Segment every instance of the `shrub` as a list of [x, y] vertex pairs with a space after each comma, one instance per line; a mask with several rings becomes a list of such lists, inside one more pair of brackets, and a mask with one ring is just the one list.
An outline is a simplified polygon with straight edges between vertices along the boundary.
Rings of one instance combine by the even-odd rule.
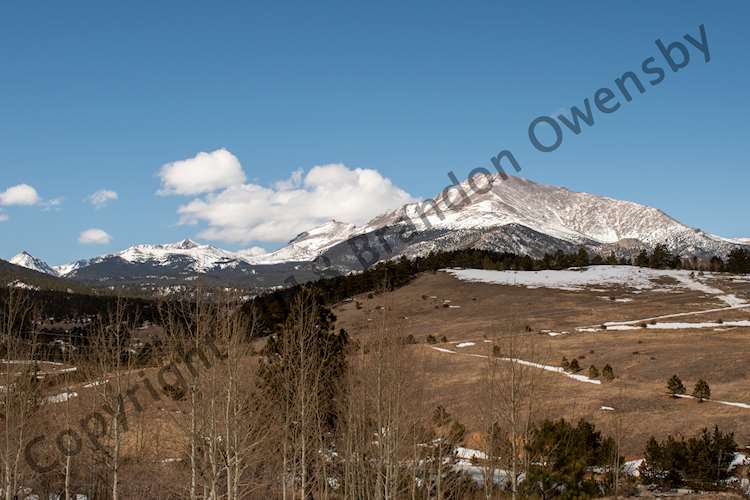
[[588, 377], [594, 379], [598, 378], [600, 375], [599, 370], [593, 365], [592, 364], [589, 368], [588, 373]]
[[696, 383], [694, 387], [692, 395], [700, 402], [706, 399], [710, 399], [711, 393], [710, 387], [705, 380], [699, 379]]
[[492, 352], [493, 350], [493, 356], [498, 357], [501, 355], [501, 348], [497, 345], [493, 345]]
[[686, 393], [686, 389], [680, 378], [675, 374], [668, 380], [667, 385], [667, 390], [670, 395], [674, 397], [681, 395]]
[[436, 344], [437, 342], [437, 340], [435, 336], [430, 334], [431, 335], [427, 335], [426, 340], [429, 344]]
[[169, 396], [172, 400], [177, 401], [181, 401], [185, 399], [185, 391], [184, 387], [179, 386], [170, 384], [167, 384], [162, 387], [163, 392]]
[[608, 364], [606, 364], [603, 368], [601, 374], [602, 379], [605, 381], [612, 381], [615, 377], [613, 370], [613, 368]]
[[447, 343], [448, 341], [447, 337], [444, 334], [441, 338], [441, 342], [443, 343]]
[[451, 416], [443, 406], [439, 405], [434, 409], [432, 419], [434, 424], [440, 426], [446, 425], [450, 420]]
[[577, 359], [574, 358], [570, 363], [569, 367], [569, 371], [573, 372], [577, 372], [581, 371], [581, 369]]

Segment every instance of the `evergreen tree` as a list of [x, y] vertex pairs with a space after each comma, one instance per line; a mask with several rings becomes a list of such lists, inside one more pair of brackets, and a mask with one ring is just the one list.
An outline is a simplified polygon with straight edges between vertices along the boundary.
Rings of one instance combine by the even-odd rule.
[[644, 455], [645, 460], [640, 469], [641, 480], [647, 484], [659, 484], [673, 488], [687, 483], [704, 489], [706, 484], [715, 484], [726, 479], [730, 474], [730, 465], [737, 450], [737, 446], [732, 433], [721, 433], [716, 426], [712, 434], [704, 428], [700, 435], [686, 439], [682, 437], [677, 439], [669, 435], [663, 442], [659, 442], [653, 437], [649, 440]]
[[597, 379], [600, 375], [599, 370], [593, 365], [592, 364], [589, 368], [588, 373], [588, 377], [592, 379]]
[[575, 267], [584, 267], [588, 266], [590, 262], [588, 253], [584, 247], [580, 247], [576, 255], [575, 260]]
[[[321, 306], [317, 294], [309, 288], [303, 288], [293, 302], [290, 314], [283, 329], [276, 335], [269, 337], [265, 350], [266, 357], [258, 367], [259, 383], [265, 397], [279, 408], [283, 408], [293, 403], [295, 398], [300, 398], [297, 384], [290, 384], [288, 380], [295, 380], [305, 375], [304, 370], [311, 371], [315, 378], [314, 386], [318, 393], [318, 411], [326, 428], [333, 429], [337, 419], [337, 401], [347, 366], [346, 351], [349, 339], [347, 332], [342, 329], [336, 334], [335, 327], [336, 317], [327, 307]], [[309, 365], [300, 365], [302, 357], [309, 360]]]
[[566, 357], [564, 356], [561, 361], [561, 366], [565, 371], [569, 370], [570, 367], [570, 363]]
[[613, 250], [608, 257], [606, 261], [607, 265], [616, 265], [618, 264], [618, 260]]
[[681, 380], [677, 375], [673, 375], [667, 382], [667, 389], [668, 393], [674, 397], [681, 395], [686, 393], [686, 389]]
[[750, 252], [743, 248], [735, 248], [730, 253], [726, 265], [726, 271], [731, 273], [742, 274], [750, 273]]
[[581, 369], [578, 360], [575, 358], [570, 362], [569, 367], [569, 371], [576, 373], [577, 372], [581, 371]]
[[668, 248], [665, 244], [660, 243], [655, 246], [649, 260], [649, 267], [657, 269], [664, 269], [673, 267], [674, 263], [674, 258]]
[[719, 257], [717, 256], [713, 256], [710, 261], [709, 265], [712, 272], [723, 272], [724, 270], [724, 264], [723, 260]]
[[648, 267], [649, 265], [649, 258], [648, 254], [645, 249], [640, 252], [636, 258], [635, 263], [636, 266], [641, 267]]
[[613, 369], [609, 364], [606, 364], [603, 368], [601, 374], [602, 379], [605, 381], [611, 381], [615, 378], [614, 374]]
[[693, 391], [692, 396], [696, 398], [700, 402], [707, 399], [710, 399], [711, 393], [709, 385], [703, 379], [699, 379], [696, 383]]
[[617, 454], [617, 448], [612, 438], [604, 438], [594, 425], [582, 420], [575, 426], [562, 419], [557, 421], [544, 421], [540, 427], [532, 431], [530, 441], [527, 447], [529, 469], [527, 477], [520, 485], [523, 498], [560, 498], [565, 499], [601, 497], [604, 485], [600, 483], [588, 472], [591, 468], [606, 466]]

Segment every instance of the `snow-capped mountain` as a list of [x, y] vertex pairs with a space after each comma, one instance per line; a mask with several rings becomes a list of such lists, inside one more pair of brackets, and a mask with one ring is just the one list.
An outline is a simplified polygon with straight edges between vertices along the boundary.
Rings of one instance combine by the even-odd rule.
[[495, 176], [490, 190], [482, 194], [473, 194], [468, 180], [460, 185], [467, 197], [459, 209], [453, 208], [463, 199], [454, 194], [441, 195], [426, 203], [410, 204], [376, 218], [367, 225], [368, 230], [376, 230], [407, 217], [417, 230], [432, 229], [460, 230], [486, 228], [514, 224], [521, 225], [550, 236], [574, 243], [615, 243], [622, 240], [635, 239], [647, 244], [670, 243], [675, 251], [682, 251], [689, 239], [695, 240], [695, 245], [723, 246], [733, 241], [693, 229], [670, 217], [658, 209], [636, 203], [566, 189], [562, 187], [540, 184], [522, 178], [510, 176], [505, 179]]
[[[551, 250], [583, 246], [594, 252], [633, 251], [663, 243], [674, 253], [684, 256], [700, 256], [725, 255], [741, 242], [720, 237], [686, 226], [658, 209], [640, 204], [533, 182], [522, 178], [510, 176], [504, 179], [495, 175], [491, 187], [474, 191], [467, 180], [457, 188], [420, 203], [410, 204], [379, 216], [355, 231], [353, 236], [361, 240], [359, 247], [366, 242], [382, 257], [410, 256], [443, 250], [469, 247], [528, 254], [538, 257]], [[406, 234], [410, 237], [394, 238], [399, 234]], [[487, 186], [481, 180], [478, 187]]]
[[192, 270], [199, 273], [212, 269], [221, 263], [237, 260], [238, 256], [234, 253], [209, 245], [202, 245], [187, 239], [176, 243], [160, 245], [139, 245], [131, 247], [121, 252], [111, 255], [131, 263], [153, 263], [159, 265], [167, 265], [175, 259], [185, 258], [192, 261]]
[[9, 260], [10, 263], [29, 269], [54, 276], [58, 276], [57, 270], [50, 266], [44, 261], [33, 256], [26, 251], [22, 251]]
[[344, 223], [334, 220], [328, 222], [300, 234], [290, 241], [287, 246], [264, 255], [245, 255], [239, 253], [240, 257], [252, 264], [269, 264], [293, 261], [312, 261], [329, 248], [350, 238], [356, 231], [356, 225]]
[[[199, 279], [251, 287], [269, 288], [319, 278], [326, 273], [346, 273], [360, 270], [380, 261], [402, 256], [413, 257], [433, 252], [473, 248], [541, 257], [546, 253], [575, 252], [582, 246], [592, 253], [630, 255], [664, 242], [675, 255], [700, 257], [725, 256], [735, 247], [750, 246], [750, 240], [722, 238], [685, 225], [657, 209], [644, 205], [537, 183], [522, 178], [494, 176], [492, 185], [476, 193], [468, 181], [429, 200], [403, 206], [376, 217], [361, 227], [333, 220], [298, 235], [283, 248], [261, 255], [252, 250], [235, 252], [188, 240], [164, 245], [137, 245], [116, 253], [53, 268], [24, 252], [13, 258], [14, 263], [44, 272], [102, 286], [144, 286], [154, 288]], [[325, 267], [313, 262], [322, 256]]]

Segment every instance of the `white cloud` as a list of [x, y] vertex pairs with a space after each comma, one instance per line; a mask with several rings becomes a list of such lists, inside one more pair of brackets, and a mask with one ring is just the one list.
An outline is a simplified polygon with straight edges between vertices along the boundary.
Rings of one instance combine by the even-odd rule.
[[0, 222], [4, 222], [8, 220], [9, 220], [9, 216], [6, 213], [0, 212]]
[[107, 205], [110, 201], [114, 201], [118, 199], [118, 195], [115, 191], [103, 189], [100, 189], [89, 196], [85, 199], [97, 209], [101, 208]]
[[34, 205], [41, 201], [41, 199], [36, 191], [32, 186], [25, 184], [21, 184], [9, 188], [0, 194], [0, 205], [8, 206], [15, 205]]
[[40, 203], [44, 211], [60, 211], [61, 209], [60, 207], [64, 201], [64, 197], [59, 197], [51, 199], [42, 201]]
[[243, 184], [230, 187], [220, 192], [196, 199], [178, 208], [182, 224], [196, 224], [204, 221], [209, 226], [200, 234], [203, 238], [234, 243], [246, 243], [252, 241], [285, 242], [298, 234], [332, 219], [360, 224], [385, 211], [416, 201], [411, 195], [396, 186], [374, 169], [350, 168], [342, 164], [314, 166], [305, 176], [302, 171], [295, 172], [288, 180], [275, 183], [272, 188], [254, 184]]
[[107, 233], [100, 229], [93, 228], [84, 231], [80, 233], [79, 240], [80, 244], [87, 244], [104, 245], [109, 243], [112, 241], [112, 237]]
[[237, 252], [244, 256], [249, 257], [254, 257], [264, 255], [269, 252], [264, 248], [258, 246], [254, 246], [245, 250], [241, 250]]
[[216, 191], [220, 189], [243, 184], [245, 180], [245, 174], [238, 159], [229, 151], [223, 148], [209, 153], [201, 152], [192, 158], [168, 163], [162, 166], [158, 174], [161, 179], [161, 188], [157, 193], [161, 195], [194, 195]]

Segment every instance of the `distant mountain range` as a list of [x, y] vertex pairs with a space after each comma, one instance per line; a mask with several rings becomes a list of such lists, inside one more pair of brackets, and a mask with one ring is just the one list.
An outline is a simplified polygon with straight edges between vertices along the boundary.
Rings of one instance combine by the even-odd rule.
[[472, 248], [538, 256], [556, 251], [573, 252], [582, 246], [592, 253], [630, 255], [663, 242], [674, 254], [703, 258], [726, 255], [737, 246], [750, 247], [750, 239], [727, 239], [687, 226], [655, 208], [639, 204], [537, 183], [517, 177], [500, 178], [496, 175], [484, 193], [474, 192], [468, 180], [459, 186], [466, 196], [459, 197], [456, 189], [420, 203], [409, 204], [378, 216], [362, 227], [333, 220], [301, 234], [280, 249], [260, 256], [248, 251], [233, 252], [187, 240], [171, 244], [134, 246], [117, 253], [54, 267], [26, 252], [16, 255], [10, 262], [18, 266], [98, 287], [136, 287], [152, 291], [195, 284], [199, 280], [211, 285], [223, 284], [245, 288], [268, 289], [327, 276], [362, 270], [378, 261], [402, 256], [413, 257], [433, 252]]

